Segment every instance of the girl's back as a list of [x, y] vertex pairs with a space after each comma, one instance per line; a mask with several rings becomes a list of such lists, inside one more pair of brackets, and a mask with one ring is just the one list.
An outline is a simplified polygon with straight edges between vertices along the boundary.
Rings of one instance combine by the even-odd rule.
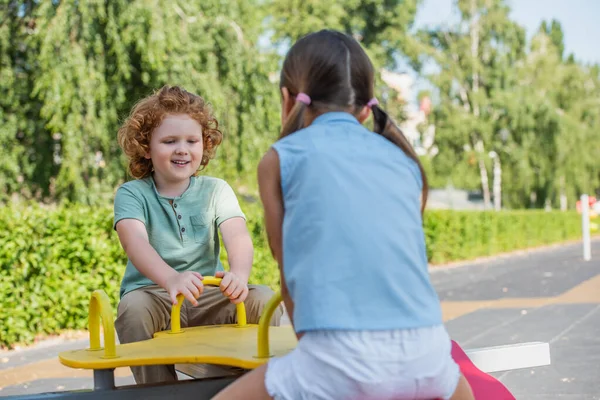
[[[261, 160], [258, 169], [259, 188], [265, 212], [265, 224], [270, 247], [280, 267], [282, 297], [300, 341], [293, 351], [248, 374], [217, 398], [239, 398], [255, 391], [257, 398], [298, 399], [430, 399], [473, 400], [470, 389], [451, 356], [451, 341], [442, 323], [439, 301], [428, 276], [422, 218], [427, 196], [427, 180], [417, 155], [407, 139], [379, 105], [374, 92], [374, 67], [359, 43], [351, 37], [335, 31], [320, 31], [306, 36], [295, 43], [286, 55], [281, 72], [282, 124], [280, 138]], [[374, 123], [373, 133], [360, 125], [371, 115]]]
[[282, 192], [285, 211], [283, 226], [283, 256], [284, 273], [291, 296], [295, 303], [294, 318], [296, 331], [319, 329], [373, 330], [414, 328], [442, 323], [438, 298], [429, 281], [420, 209], [422, 182], [419, 168], [400, 148], [381, 136], [366, 129], [350, 113], [330, 112], [318, 116], [310, 126], [278, 141], [274, 146], [279, 156]]

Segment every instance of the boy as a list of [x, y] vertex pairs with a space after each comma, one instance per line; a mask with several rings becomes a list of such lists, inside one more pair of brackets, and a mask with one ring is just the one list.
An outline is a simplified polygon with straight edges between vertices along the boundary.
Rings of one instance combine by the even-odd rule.
[[[178, 294], [182, 293], [189, 302], [184, 301], [181, 311], [181, 327], [191, 326], [235, 323], [235, 304], [245, 301], [248, 323], [257, 323], [264, 306], [274, 293], [268, 287], [247, 284], [253, 260], [253, 248], [242, 211], [231, 187], [224, 180], [197, 175], [215, 155], [216, 149], [223, 139], [217, 121], [202, 98], [177, 87], [165, 86], [158, 92], [139, 102], [118, 132], [119, 143], [129, 161], [129, 171], [135, 179], [122, 185], [117, 191], [114, 203], [114, 227], [129, 259], [121, 286], [116, 329], [121, 343], [127, 343], [150, 339], [155, 332], [167, 329], [170, 325], [170, 312]], [[173, 365], [132, 367], [136, 383], [152, 383], [178, 380]], [[217, 229], [221, 232], [231, 270], [225, 272], [219, 258], [220, 245]], [[203, 275], [223, 278], [220, 287], [203, 287]], [[281, 313], [278, 309], [272, 322], [278, 326]]]

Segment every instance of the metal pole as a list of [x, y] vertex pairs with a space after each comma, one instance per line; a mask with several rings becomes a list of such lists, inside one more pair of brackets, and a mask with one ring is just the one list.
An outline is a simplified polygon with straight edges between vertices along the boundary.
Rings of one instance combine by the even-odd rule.
[[583, 194], [581, 197], [582, 221], [583, 248], [583, 257], [585, 261], [591, 260], [590, 224], [589, 207], [589, 200], [587, 194]]
[[114, 390], [115, 386], [114, 369], [102, 369], [96, 370], [96, 368], [93, 372], [94, 384], [94, 390]]

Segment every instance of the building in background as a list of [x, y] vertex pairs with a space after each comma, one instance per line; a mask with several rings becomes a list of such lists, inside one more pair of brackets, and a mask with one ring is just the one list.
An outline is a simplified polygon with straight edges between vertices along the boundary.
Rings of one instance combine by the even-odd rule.
[[428, 95], [421, 95], [416, 108], [413, 102], [415, 96], [413, 90], [414, 82], [414, 78], [407, 73], [399, 73], [393, 72], [383, 69], [381, 72], [381, 77], [384, 83], [396, 92], [400, 103], [404, 104], [403, 114], [407, 118], [399, 125], [404, 134], [414, 147], [418, 155], [433, 157], [437, 154], [439, 150], [434, 144], [435, 134], [435, 125], [428, 123], [428, 116], [432, 110], [432, 102]]
[[[416, 104], [414, 100], [418, 97], [414, 94], [414, 78], [407, 73], [398, 73], [385, 70], [381, 70], [381, 77], [383, 82], [397, 93], [399, 103], [404, 105], [403, 113], [405, 120], [398, 125], [411, 143], [419, 156], [433, 158], [438, 154], [439, 150], [435, 143], [435, 126], [429, 122], [428, 117], [432, 111], [432, 102], [430, 96], [426, 94], [419, 95]], [[475, 191], [471, 191], [454, 188], [451, 185], [445, 188], [430, 188], [428, 198], [428, 208], [435, 209], [478, 210], [485, 209], [482, 193]]]

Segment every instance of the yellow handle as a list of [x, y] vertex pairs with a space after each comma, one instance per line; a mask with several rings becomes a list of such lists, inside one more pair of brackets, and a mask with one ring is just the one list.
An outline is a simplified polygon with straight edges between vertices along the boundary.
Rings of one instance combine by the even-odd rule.
[[270, 357], [269, 350], [269, 327], [272, 316], [274, 312], [278, 306], [282, 301], [282, 295], [280, 291], [273, 296], [265, 306], [265, 307], [259, 321], [258, 334], [258, 351], [257, 358], [266, 358]]
[[92, 294], [90, 301], [88, 323], [90, 335], [90, 351], [102, 350], [100, 342], [100, 319], [102, 320], [104, 335], [105, 355], [101, 358], [117, 358], [116, 350], [112, 307], [111, 307], [109, 298], [103, 290], [95, 290]]
[[[181, 306], [185, 298], [182, 294], [177, 294], [177, 304], [172, 307], [171, 314], [171, 333], [180, 333], [181, 331], [180, 318]], [[243, 302], [236, 305], [236, 307], [238, 327], [243, 327], [247, 325], [246, 310]], [[211, 276], [205, 276], [202, 281], [204, 285], [219, 286], [222, 279]]]

